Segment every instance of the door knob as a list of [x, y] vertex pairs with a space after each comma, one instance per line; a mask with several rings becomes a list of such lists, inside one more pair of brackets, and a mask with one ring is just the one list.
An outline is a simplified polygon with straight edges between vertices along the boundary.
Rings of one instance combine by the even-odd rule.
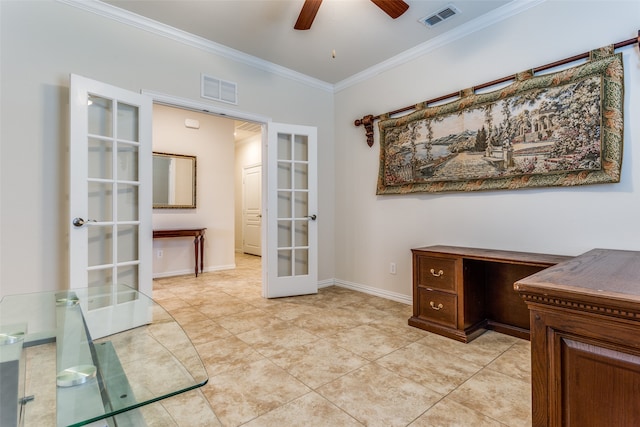
[[98, 222], [95, 220], [86, 220], [86, 221], [82, 218], [77, 217], [72, 220], [72, 224], [76, 227], [81, 227], [84, 225], [88, 225], [88, 223], [93, 222]]

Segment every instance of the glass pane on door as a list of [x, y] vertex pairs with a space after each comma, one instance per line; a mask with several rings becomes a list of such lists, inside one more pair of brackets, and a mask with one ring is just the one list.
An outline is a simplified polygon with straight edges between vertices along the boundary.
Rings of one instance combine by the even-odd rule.
[[138, 289], [139, 235], [139, 110], [137, 106], [89, 93], [87, 103], [88, 108], [87, 163], [88, 214], [87, 237], [88, 263], [87, 279], [89, 286], [98, 286], [122, 284]]
[[135, 145], [121, 143], [118, 145], [117, 166], [118, 179], [121, 181], [138, 181], [138, 168], [137, 166], [139, 161], [138, 156], [138, 147]]
[[110, 265], [113, 261], [113, 234], [111, 225], [104, 226], [100, 225], [90, 225], [87, 230], [88, 240], [88, 267], [101, 266]]
[[117, 117], [118, 119], [117, 138], [120, 140], [125, 140], [135, 142], [139, 142], [139, 132], [138, 125], [139, 118], [138, 107], [120, 102], [117, 105], [118, 113]]
[[107, 139], [97, 138], [92, 138], [90, 137], [88, 141], [88, 178], [105, 179], [112, 179], [112, 168], [113, 152], [112, 141]]
[[308, 224], [308, 144], [306, 135], [278, 134], [277, 186], [278, 194], [278, 277], [305, 275], [308, 273], [308, 240], [307, 236]]
[[113, 219], [112, 215], [113, 193], [113, 184], [110, 182], [90, 182], [88, 184], [88, 219], [101, 222], [110, 221]]
[[88, 106], [88, 134], [93, 135], [112, 137], [113, 135], [113, 101], [96, 95], [89, 94], [87, 102]]

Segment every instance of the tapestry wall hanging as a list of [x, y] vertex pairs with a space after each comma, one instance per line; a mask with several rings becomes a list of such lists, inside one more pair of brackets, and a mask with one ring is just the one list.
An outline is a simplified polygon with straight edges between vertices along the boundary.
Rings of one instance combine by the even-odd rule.
[[578, 185], [620, 182], [623, 145], [623, 67], [621, 53], [615, 54], [612, 45], [591, 52], [589, 60], [583, 64], [558, 72], [537, 76], [531, 71], [518, 74], [512, 84], [495, 91], [479, 94], [472, 89], [461, 91], [458, 100], [441, 105], [423, 108], [399, 118], [381, 118], [379, 123], [380, 159], [377, 194], [397, 194], [417, 192], [437, 192], [468, 191]]

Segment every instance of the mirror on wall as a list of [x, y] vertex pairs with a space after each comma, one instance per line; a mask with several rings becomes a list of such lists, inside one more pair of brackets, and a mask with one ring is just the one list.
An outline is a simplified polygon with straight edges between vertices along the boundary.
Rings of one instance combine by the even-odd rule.
[[191, 209], [196, 208], [196, 157], [187, 155], [153, 152], [153, 209], [174, 209], [181, 208]]

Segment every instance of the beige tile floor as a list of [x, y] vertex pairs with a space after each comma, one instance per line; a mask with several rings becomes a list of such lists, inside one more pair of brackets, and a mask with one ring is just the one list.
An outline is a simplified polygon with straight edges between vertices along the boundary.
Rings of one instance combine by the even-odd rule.
[[531, 426], [530, 359], [530, 342], [489, 331], [467, 345], [407, 326], [411, 306], [335, 286], [320, 289], [317, 295], [268, 300], [261, 297], [260, 258], [238, 254], [236, 270], [154, 280], [154, 298], [175, 317], [192, 339], [209, 374], [209, 383], [202, 388], [161, 402], [164, 410], [170, 414], [164, 422], [160, 416], [152, 425], [217, 426], [412, 426]]

